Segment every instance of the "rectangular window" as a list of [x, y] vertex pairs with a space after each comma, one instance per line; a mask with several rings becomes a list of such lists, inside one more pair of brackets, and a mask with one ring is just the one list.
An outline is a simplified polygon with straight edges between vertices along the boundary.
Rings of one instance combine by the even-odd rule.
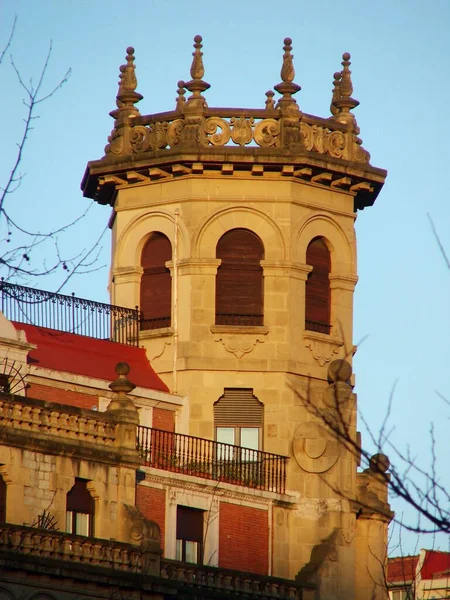
[[176, 551], [176, 559], [185, 562], [201, 564], [203, 560], [203, 535], [204, 511], [199, 509], [179, 505], [177, 506]]

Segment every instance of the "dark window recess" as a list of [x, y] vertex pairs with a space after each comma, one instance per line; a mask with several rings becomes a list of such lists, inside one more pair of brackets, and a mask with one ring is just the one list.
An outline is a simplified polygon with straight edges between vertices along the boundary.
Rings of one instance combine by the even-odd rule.
[[177, 510], [176, 537], [176, 559], [185, 562], [201, 564], [203, 559], [203, 533], [204, 511], [199, 509], [178, 505]]
[[172, 250], [170, 241], [165, 235], [159, 232], [154, 232], [144, 246], [141, 257], [141, 265], [143, 269], [140, 292], [141, 330], [155, 329], [171, 326], [171, 293], [172, 285], [170, 271], [164, 264], [172, 259]]
[[309, 274], [306, 284], [305, 305], [305, 329], [315, 331], [322, 333], [329, 334], [331, 327], [330, 321], [331, 307], [331, 297], [329, 276], [331, 264], [329, 251], [323, 238], [315, 238], [310, 243], [307, 249], [306, 257], [306, 261], [308, 265], [312, 266], [312, 270]]
[[263, 269], [260, 262], [264, 257], [264, 248], [259, 238], [249, 230], [243, 229], [234, 229], [224, 234], [219, 240], [216, 250], [216, 257], [221, 260], [216, 279], [216, 324], [237, 325], [263, 325]]
[[6, 504], [7, 488], [6, 484], [1, 476], [0, 477], [0, 523], [2, 523], [6, 521]]
[[67, 494], [66, 509], [66, 531], [69, 533], [87, 536], [93, 536], [94, 501], [87, 488], [87, 481], [77, 478], [74, 485]]
[[9, 393], [10, 393], [10, 389], [11, 387], [10, 383], [10, 379], [8, 375], [4, 373], [0, 373], [0, 392]]

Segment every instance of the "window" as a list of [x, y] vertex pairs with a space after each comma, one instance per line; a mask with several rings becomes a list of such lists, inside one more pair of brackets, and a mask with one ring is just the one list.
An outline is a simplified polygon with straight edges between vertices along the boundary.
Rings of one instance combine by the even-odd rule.
[[200, 564], [203, 562], [203, 535], [204, 511], [199, 509], [178, 505], [177, 510], [176, 543], [176, 559], [185, 562]]
[[306, 257], [306, 261], [308, 265], [312, 266], [312, 270], [309, 274], [306, 284], [305, 299], [305, 329], [315, 331], [322, 333], [329, 334], [331, 329], [330, 320], [330, 311], [331, 299], [329, 275], [331, 262], [328, 248], [323, 238], [318, 237], [312, 240], [307, 248]]
[[[257, 456], [255, 450], [259, 450], [262, 445], [261, 435], [263, 423], [263, 405], [253, 394], [253, 389], [237, 388], [225, 388], [224, 393], [214, 405], [214, 419], [216, 431], [216, 440], [224, 444], [233, 444], [249, 450], [242, 450], [240, 460], [245, 461], [256, 460]], [[225, 446], [218, 449], [219, 459], [226, 460], [236, 459], [236, 456], [231, 456], [234, 450]]]
[[171, 292], [172, 282], [170, 272], [165, 263], [172, 259], [172, 250], [170, 241], [165, 235], [159, 232], [154, 232], [144, 246], [141, 257], [141, 265], [143, 269], [140, 292], [140, 308], [142, 315], [141, 326], [142, 330], [154, 329], [171, 326]]
[[75, 483], [67, 495], [66, 510], [66, 531], [69, 533], [86, 536], [93, 536], [94, 501], [87, 488], [87, 481], [76, 478]]
[[222, 260], [216, 275], [216, 325], [263, 325], [263, 270], [260, 262], [264, 257], [264, 248], [259, 238], [251, 231], [244, 229], [234, 229], [224, 234], [219, 240], [216, 250], [216, 257]]
[[2, 523], [6, 521], [6, 504], [7, 488], [6, 484], [1, 476], [0, 477], [0, 523]]
[[4, 373], [0, 373], [0, 392], [9, 393], [10, 393], [11, 387], [10, 383], [10, 379], [7, 374]]

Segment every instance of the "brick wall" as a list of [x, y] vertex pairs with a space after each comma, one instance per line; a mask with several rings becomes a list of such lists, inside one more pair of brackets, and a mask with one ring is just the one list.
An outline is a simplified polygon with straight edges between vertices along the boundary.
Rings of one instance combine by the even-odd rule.
[[139, 509], [146, 518], [157, 523], [160, 527], [161, 539], [161, 547], [164, 551], [165, 527], [165, 490], [156, 489], [140, 484], [138, 484], [136, 492], [136, 504]]
[[219, 567], [241, 570], [264, 575], [268, 575], [268, 555], [269, 543], [268, 535], [269, 531], [268, 524], [268, 511], [229, 503], [221, 502], [219, 510]]
[[27, 396], [31, 398], [39, 399], [47, 401], [59, 403], [86, 409], [90, 409], [94, 406], [98, 407], [98, 396], [83, 393], [40, 384], [32, 383], [27, 391]]
[[153, 428], [159, 429], [164, 431], [173, 432], [175, 431], [174, 412], [167, 410], [155, 407], [153, 410]]

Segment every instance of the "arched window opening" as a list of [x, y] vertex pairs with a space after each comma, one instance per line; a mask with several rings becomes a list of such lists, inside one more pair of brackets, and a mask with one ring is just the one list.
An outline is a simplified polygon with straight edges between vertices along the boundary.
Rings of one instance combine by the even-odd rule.
[[7, 492], [7, 488], [6, 484], [1, 475], [0, 476], [0, 523], [2, 523], [6, 522], [6, 504]]
[[216, 279], [216, 325], [241, 325], [246, 326], [263, 324], [263, 269], [260, 262], [264, 257], [264, 248], [259, 238], [251, 231], [244, 229], [234, 229], [224, 234], [219, 240], [216, 250], [216, 257], [221, 260]]
[[86, 536], [92, 536], [94, 529], [93, 525], [94, 515], [94, 501], [87, 488], [87, 481], [82, 479], [76, 478], [75, 483], [67, 495], [66, 506], [66, 530], [68, 533]]
[[305, 315], [305, 329], [327, 334], [329, 334], [331, 329], [330, 318], [331, 297], [329, 276], [331, 267], [330, 253], [326, 244], [323, 238], [317, 237], [311, 241], [307, 248], [306, 257], [307, 264], [313, 268], [309, 274], [306, 284]]
[[141, 330], [157, 329], [171, 326], [171, 306], [172, 284], [170, 272], [165, 263], [172, 259], [172, 248], [169, 239], [163, 234], [159, 232], [154, 232], [144, 246], [141, 257], [141, 265], [143, 269], [140, 292]]

